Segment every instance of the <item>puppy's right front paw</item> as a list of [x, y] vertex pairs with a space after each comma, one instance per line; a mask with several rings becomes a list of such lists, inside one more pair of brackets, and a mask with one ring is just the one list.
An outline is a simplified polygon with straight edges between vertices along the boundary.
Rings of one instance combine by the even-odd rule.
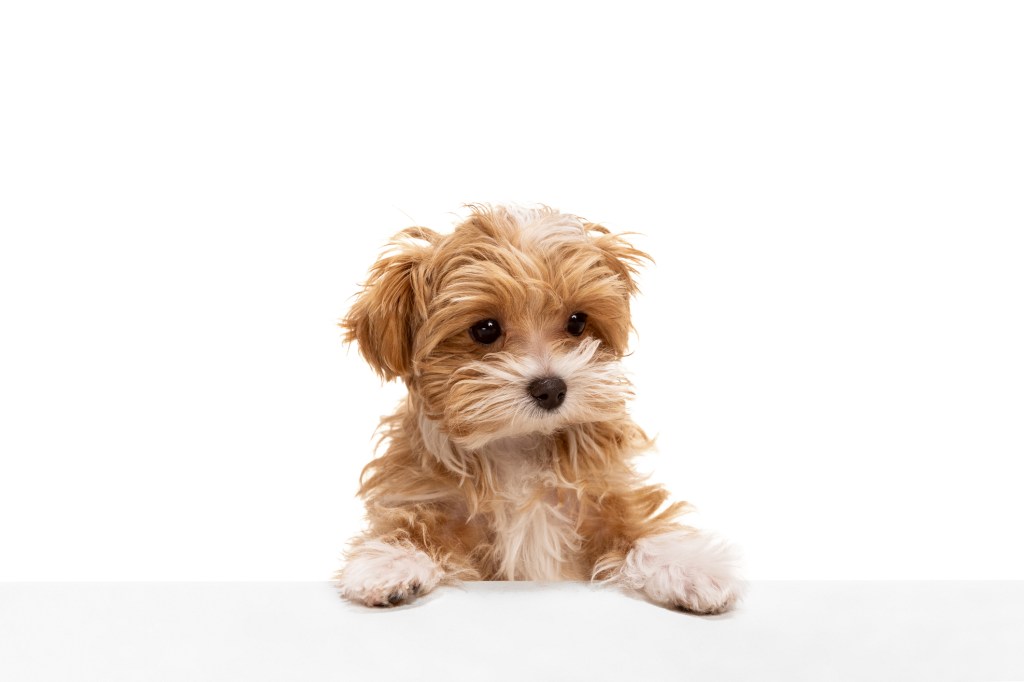
[[387, 607], [399, 605], [434, 589], [443, 577], [443, 572], [426, 553], [408, 544], [397, 544], [376, 540], [360, 543], [349, 555], [349, 559], [337, 576], [337, 584], [342, 597], [368, 606]]

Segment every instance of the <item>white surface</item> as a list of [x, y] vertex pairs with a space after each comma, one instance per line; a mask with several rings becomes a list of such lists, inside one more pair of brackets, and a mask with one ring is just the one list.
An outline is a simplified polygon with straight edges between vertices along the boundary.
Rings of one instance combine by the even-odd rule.
[[661, 452], [643, 465], [702, 511], [700, 522], [743, 548], [751, 578], [1024, 578], [1024, 543], [1011, 541], [1023, 516], [1024, 293], [1024, 2], [993, 2], [548, 3], [179, 0], [162, 2], [0, 2], [0, 579], [328, 580], [346, 541], [358, 528], [362, 511], [352, 496], [378, 420], [398, 396], [341, 346], [335, 323], [387, 236], [415, 222], [444, 229], [466, 201], [544, 202], [627, 231], [658, 260], [643, 276], [632, 369], [637, 423], [658, 436]]
[[326, 583], [217, 583], [0, 584], [0, 679], [12, 682], [225, 681], [297, 680], [410, 681], [421, 680], [761, 680], [787, 682], [830, 680], [962, 682], [1024, 679], [1024, 582], [939, 582], [762, 582], [754, 584], [743, 607], [730, 615], [708, 618], [665, 610], [614, 591], [578, 584], [478, 583], [444, 589], [413, 605], [392, 609], [368, 609], [339, 601]]

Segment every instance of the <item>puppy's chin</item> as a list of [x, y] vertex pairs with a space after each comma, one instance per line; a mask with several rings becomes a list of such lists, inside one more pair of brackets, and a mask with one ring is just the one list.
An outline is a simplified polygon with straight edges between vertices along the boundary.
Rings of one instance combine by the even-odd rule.
[[[621, 366], [613, 355], [599, 353], [599, 341], [588, 338], [570, 352], [556, 355], [520, 356], [499, 352], [461, 367], [451, 378], [441, 426], [453, 444], [465, 449], [480, 449], [497, 440], [532, 435], [548, 435], [576, 425], [620, 418], [626, 414], [626, 402], [631, 394], [631, 386], [623, 374]], [[530, 395], [528, 389], [531, 382], [544, 376], [556, 376], [566, 381], [565, 401], [555, 409], [543, 409]]]
[[522, 414], [503, 422], [469, 423], [464, 420], [446, 426], [446, 430], [451, 441], [461, 448], [469, 450], [480, 450], [498, 441], [533, 436], [548, 436], [560, 430], [583, 422], [576, 420], [569, 420], [563, 411], [564, 407], [542, 414]]

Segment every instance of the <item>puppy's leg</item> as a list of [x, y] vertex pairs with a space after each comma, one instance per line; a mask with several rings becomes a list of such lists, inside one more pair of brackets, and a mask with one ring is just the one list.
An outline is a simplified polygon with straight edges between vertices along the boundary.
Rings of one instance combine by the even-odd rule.
[[652, 600], [660, 604], [700, 614], [716, 614], [729, 610], [742, 595], [742, 583], [736, 572], [737, 557], [731, 548], [712, 536], [681, 528], [645, 537], [635, 541], [616, 572], [612, 573], [611, 580], [642, 591]]
[[736, 552], [713, 536], [680, 525], [673, 519], [689, 510], [686, 503], [668, 504], [668, 493], [659, 486], [639, 486], [635, 488], [605, 491], [593, 496], [584, 530], [593, 562], [593, 578], [639, 590], [657, 604], [701, 614], [721, 613], [732, 607], [741, 595], [743, 582], [738, 577]]
[[386, 607], [400, 604], [432, 590], [442, 581], [445, 573], [431, 557], [408, 541], [376, 538], [369, 538], [357, 542], [347, 555], [347, 561], [336, 577], [338, 587], [343, 597], [365, 605]]

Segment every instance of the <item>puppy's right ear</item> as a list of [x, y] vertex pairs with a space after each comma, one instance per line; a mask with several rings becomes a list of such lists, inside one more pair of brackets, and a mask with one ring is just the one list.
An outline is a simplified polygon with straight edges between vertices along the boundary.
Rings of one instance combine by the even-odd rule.
[[346, 342], [356, 341], [361, 354], [385, 381], [411, 374], [412, 343], [417, 330], [425, 319], [427, 310], [425, 263], [439, 234], [425, 228], [413, 227], [404, 230], [394, 237], [385, 252], [371, 269], [368, 278], [347, 315], [340, 323]]

